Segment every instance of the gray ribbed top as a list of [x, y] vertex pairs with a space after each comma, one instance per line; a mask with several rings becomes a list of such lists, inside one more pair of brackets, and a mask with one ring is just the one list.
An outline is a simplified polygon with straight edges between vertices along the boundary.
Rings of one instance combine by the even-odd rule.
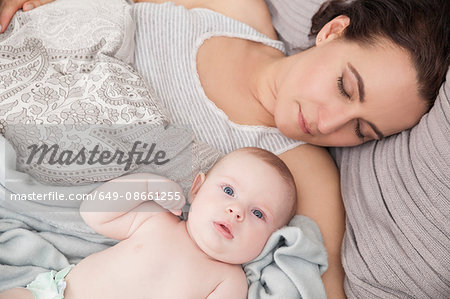
[[155, 91], [166, 108], [172, 121], [176, 124], [181, 124], [190, 127], [198, 138], [225, 153], [241, 147], [256, 146], [271, 151], [277, 155], [304, 143], [284, 137], [277, 128], [242, 125], [230, 121], [225, 113], [206, 97], [197, 72], [196, 63], [197, 51], [205, 40], [214, 36], [223, 36], [240, 38], [263, 43], [284, 52], [284, 46], [282, 42], [270, 39], [249, 26], [208, 9], [198, 8], [188, 10], [169, 2], [164, 4], [144, 3], [138, 3], [133, 6], [133, 11], [136, 24], [136, 36], [135, 65], [138, 71]]

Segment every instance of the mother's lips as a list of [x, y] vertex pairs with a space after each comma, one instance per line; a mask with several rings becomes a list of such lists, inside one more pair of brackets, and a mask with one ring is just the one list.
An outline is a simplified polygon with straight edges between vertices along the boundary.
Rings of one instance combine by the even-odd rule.
[[307, 134], [312, 135], [311, 130], [310, 132], [309, 126], [306, 120], [305, 120], [301, 111], [301, 107], [299, 105], [298, 122], [298, 123], [303, 132]]

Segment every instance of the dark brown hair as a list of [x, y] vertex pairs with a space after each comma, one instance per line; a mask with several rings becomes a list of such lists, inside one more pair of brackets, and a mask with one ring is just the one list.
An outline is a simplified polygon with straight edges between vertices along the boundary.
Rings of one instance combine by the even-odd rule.
[[327, 22], [340, 15], [347, 15], [350, 19], [350, 23], [343, 34], [345, 39], [363, 44], [371, 45], [376, 43], [378, 37], [386, 38], [408, 51], [410, 55], [417, 72], [417, 79], [419, 86], [419, 94], [432, 106], [449, 66], [450, 10], [450, 0], [357, 0], [353, 1], [339, 0], [332, 0], [323, 4], [312, 19], [312, 27], [309, 35], [314, 37]]

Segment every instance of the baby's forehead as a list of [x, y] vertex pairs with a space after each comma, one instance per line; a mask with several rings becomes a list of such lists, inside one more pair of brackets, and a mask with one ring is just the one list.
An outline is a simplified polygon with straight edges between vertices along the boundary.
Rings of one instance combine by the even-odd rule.
[[[255, 202], [266, 204], [270, 209], [272, 214], [276, 214], [276, 217], [282, 217], [291, 213], [291, 209], [295, 200], [295, 187], [283, 176], [279, 166], [272, 162], [277, 160], [267, 158], [267, 154], [262, 156], [249, 151], [242, 150], [230, 153], [219, 161], [208, 174], [227, 177], [235, 181], [240, 185], [245, 182], [245, 187], [258, 191], [262, 196], [255, 197]], [[273, 190], [278, 190], [275, 195]]]
[[[258, 186], [260, 189], [271, 188], [276, 184], [282, 183], [284, 179], [276, 168], [269, 162], [257, 156], [246, 153], [232, 153], [234, 155], [226, 156], [215, 165], [208, 173], [208, 175], [224, 176], [229, 177], [237, 181], [243, 181], [254, 186]], [[267, 184], [267, 178], [270, 178], [272, 184]]]

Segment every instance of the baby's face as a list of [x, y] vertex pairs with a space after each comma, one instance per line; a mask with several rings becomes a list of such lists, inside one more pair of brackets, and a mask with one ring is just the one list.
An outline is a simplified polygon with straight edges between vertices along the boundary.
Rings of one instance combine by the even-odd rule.
[[198, 189], [196, 188], [203, 179], [198, 177], [193, 187], [194, 195], [187, 223], [188, 230], [191, 237], [202, 250], [212, 258], [231, 264], [241, 264], [249, 261], [257, 257], [264, 247], [266, 242], [272, 233], [283, 225], [289, 216], [288, 186], [281, 177], [277, 170], [258, 158], [247, 153], [232, 153], [211, 172]]

